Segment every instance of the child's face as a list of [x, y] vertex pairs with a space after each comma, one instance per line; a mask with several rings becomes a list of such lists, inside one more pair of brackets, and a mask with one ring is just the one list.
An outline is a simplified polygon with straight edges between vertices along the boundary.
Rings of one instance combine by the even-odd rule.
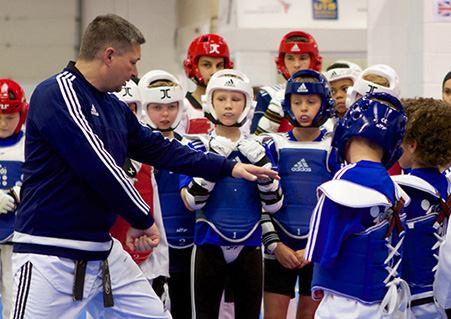
[[225, 60], [223, 57], [219, 57], [201, 56], [198, 61], [198, 69], [200, 74], [204, 80], [205, 85], [207, 85], [209, 81], [213, 74], [220, 70], [223, 70], [225, 65]]
[[321, 100], [321, 95], [317, 94], [306, 94], [308, 95], [291, 94], [290, 100], [292, 111], [297, 121], [302, 127], [306, 127], [311, 125], [319, 110], [321, 106], [322, 98]]
[[331, 88], [332, 96], [336, 104], [335, 109], [339, 117], [343, 117], [347, 110], [346, 106], [347, 88], [353, 85], [353, 83], [351, 79], [342, 79], [340, 80], [334, 81], [330, 83]]
[[128, 106], [135, 115], [137, 115], [137, 107], [136, 103], [127, 103]]
[[451, 79], [445, 82], [443, 90], [443, 100], [449, 103], [451, 103]]
[[310, 54], [306, 53], [292, 54], [294, 53], [285, 53], [284, 58], [284, 63], [287, 70], [291, 77], [296, 71], [298, 71], [302, 69], [307, 69], [310, 67], [311, 59]]
[[411, 143], [406, 142], [404, 141], [401, 145], [402, 150], [403, 148], [403, 153], [401, 157], [399, 158], [398, 162], [401, 167], [401, 168], [406, 169], [412, 167], [413, 161], [414, 153], [412, 150]]
[[20, 120], [20, 113], [14, 113], [10, 114], [0, 114], [0, 138], [7, 138], [11, 136], [14, 132]]
[[218, 119], [223, 125], [228, 126], [234, 125], [238, 120], [242, 113], [244, 109], [246, 100], [244, 94], [236, 91], [218, 90], [213, 91], [213, 106], [217, 115]]
[[147, 112], [150, 119], [156, 126], [158, 130], [168, 130], [177, 118], [178, 112], [178, 102], [171, 103], [165, 104], [151, 103], [147, 105]]

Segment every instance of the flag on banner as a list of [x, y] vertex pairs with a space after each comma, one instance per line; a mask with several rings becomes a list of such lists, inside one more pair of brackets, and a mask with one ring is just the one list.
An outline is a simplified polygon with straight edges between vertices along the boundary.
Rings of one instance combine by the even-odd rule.
[[439, 22], [451, 22], [451, 1], [449, 0], [434, 0], [434, 6], [433, 11], [434, 17], [434, 21]]

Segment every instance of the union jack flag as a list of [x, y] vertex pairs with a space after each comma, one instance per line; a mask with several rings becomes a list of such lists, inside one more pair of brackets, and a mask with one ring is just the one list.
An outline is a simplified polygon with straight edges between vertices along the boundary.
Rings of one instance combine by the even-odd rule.
[[437, 10], [438, 8], [437, 15], [443, 17], [450, 17], [451, 15], [451, 1], [447, 1], [441, 0], [443, 1], [438, 1]]

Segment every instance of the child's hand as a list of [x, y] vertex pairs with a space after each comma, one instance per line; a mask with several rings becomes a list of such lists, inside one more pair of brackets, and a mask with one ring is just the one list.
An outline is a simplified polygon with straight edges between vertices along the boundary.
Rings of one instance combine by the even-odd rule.
[[301, 249], [303, 250], [297, 250], [295, 253], [296, 256], [300, 263], [300, 264], [297, 268], [299, 269], [305, 266], [311, 262], [304, 259], [304, 257], [305, 249]]
[[189, 210], [194, 212], [196, 210], [192, 208], [188, 202], [186, 195], [187, 189], [187, 187], [183, 187], [181, 190], [181, 197], [184, 203], [186, 208]]
[[319, 301], [323, 299], [324, 295], [324, 291], [322, 290], [316, 290], [314, 291], [313, 292], [313, 299], [317, 301]]
[[277, 247], [274, 251], [274, 255], [275, 255], [277, 259], [285, 268], [290, 269], [300, 268], [301, 264], [301, 263], [293, 250], [285, 245], [281, 242], [277, 242]]

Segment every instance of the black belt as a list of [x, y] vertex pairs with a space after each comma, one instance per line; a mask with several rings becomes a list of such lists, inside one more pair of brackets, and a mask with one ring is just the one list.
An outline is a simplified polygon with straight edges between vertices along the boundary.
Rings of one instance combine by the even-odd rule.
[[411, 307], [413, 307], [425, 304], [434, 302], [434, 298], [431, 296], [432, 297], [428, 297], [415, 300], [412, 300], [410, 304], [411, 304]]
[[[86, 273], [87, 261], [79, 261], [81, 260], [75, 262], [74, 280], [73, 291], [73, 300], [77, 301], [81, 301], [83, 298], [83, 294], [85, 277]], [[110, 276], [109, 271], [108, 262], [109, 261], [105, 260], [101, 263], [102, 273], [103, 299], [105, 308], [114, 306], [113, 294], [112, 293]]]
[[105, 308], [112, 307], [114, 306], [114, 302], [113, 297], [111, 283], [109, 269], [107, 260], [102, 261], [102, 270], [103, 276], [102, 274], [103, 290], [103, 296], [104, 306]]
[[75, 262], [74, 281], [73, 290], [73, 300], [77, 301], [81, 301], [83, 298], [83, 294], [85, 277], [87, 264], [87, 261], [85, 261], [79, 260]]

